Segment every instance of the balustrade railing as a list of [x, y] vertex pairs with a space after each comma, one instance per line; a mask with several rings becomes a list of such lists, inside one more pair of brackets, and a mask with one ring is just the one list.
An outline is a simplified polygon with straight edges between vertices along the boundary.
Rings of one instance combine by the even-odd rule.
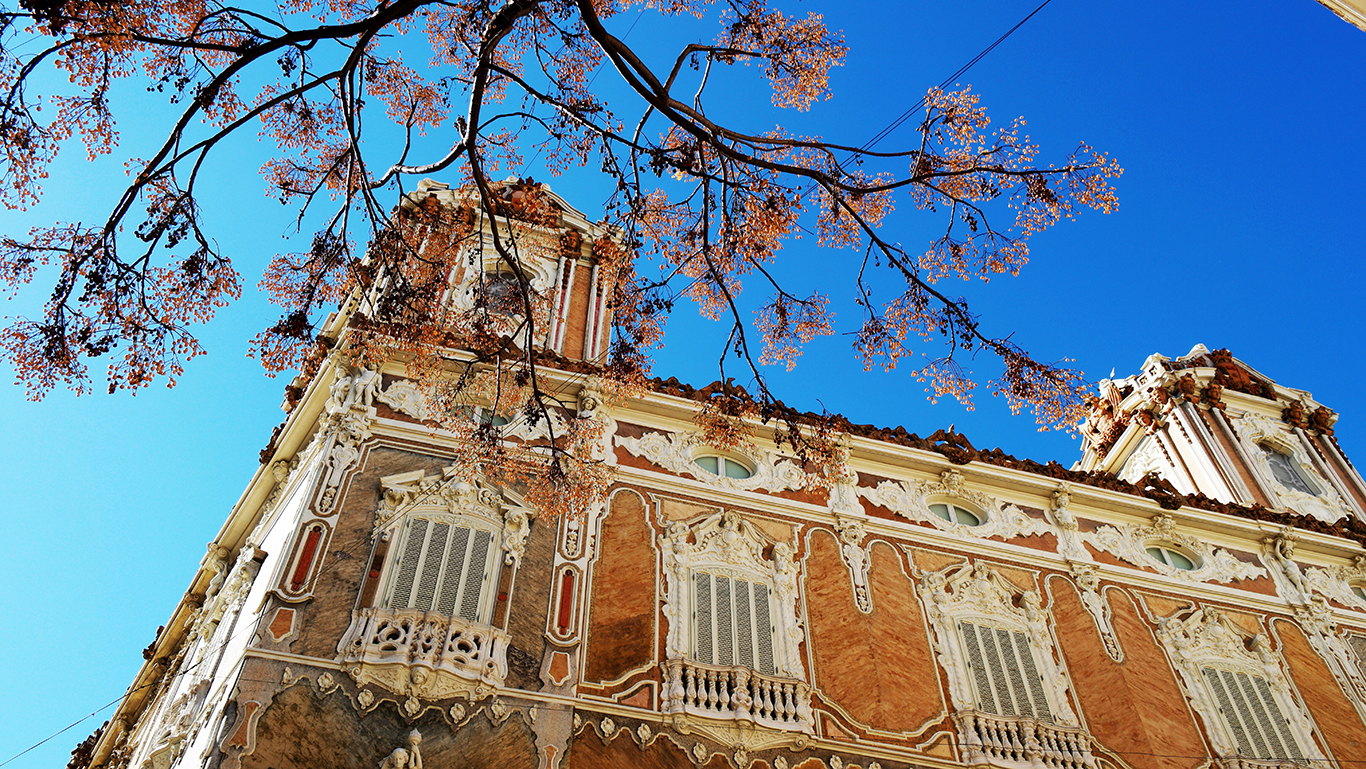
[[1091, 751], [1089, 736], [1079, 727], [1068, 727], [1027, 718], [1003, 717], [964, 710], [954, 716], [967, 763], [1011, 767], [1031, 767], [1035, 769], [1096, 769], [1097, 764]]
[[746, 721], [776, 729], [812, 732], [812, 715], [810, 707], [810, 686], [803, 681], [760, 674], [749, 668], [705, 665], [688, 660], [674, 659], [663, 662], [665, 680], [661, 706], [664, 713], [687, 713], [708, 718]]
[[473, 685], [500, 686], [506, 678], [508, 635], [501, 629], [438, 613], [409, 609], [364, 608], [354, 612], [352, 624], [339, 645], [343, 666], [356, 681], [370, 680], [398, 692], [409, 690], [432, 697], [446, 696], [470, 690]]

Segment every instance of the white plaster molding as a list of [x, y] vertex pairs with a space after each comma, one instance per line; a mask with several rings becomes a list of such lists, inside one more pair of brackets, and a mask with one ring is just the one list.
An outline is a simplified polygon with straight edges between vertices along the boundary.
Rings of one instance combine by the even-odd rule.
[[862, 544], [867, 535], [860, 519], [840, 517], [836, 519], [835, 527], [839, 534], [841, 556], [850, 573], [855, 604], [859, 611], [866, 614], [871, 612], [871, 596], [868, 583], [868, 576], [871, 563], [868, 551]]
[[770, 542], [756, 528], [733, 511], [727, 510], [709, 517], [691, 528], [681, 521], [673, 521], [659, 540], [666, 580], [664, 612], [667, 622], [665, 659], [694, 659], [692, 626], [693, 608], [692, 573], [693, 569], [722, 570], [771, 587], [774, 601], [774, 662], [776, 675], [804, 681], [805, 675], [798, 646], [804, 639], [804, 631], [797, 614], [797, 591], [798, 573], [791, 544], [784, 542], [772, 543], [772, 560], [763, 559], [763, 551]]
[[481, 480], [473, 484], [457, 479], [455, 467], [447, 467], [440, 476], [419, 470], [381, 478], [382, 498], [376, 515], [373, 533], [376, 537], [395, 534], [402, 521], [414, 515], [434, 521], [476, 526], [497, 533], [508, 566], [519, 563], [524, 553], [533, 511], [521, 505], [508, 504], [499, 490]]
[[376, 395], [379, 400], [400, 412], [424, 421], [431, 418], [430, 408], [425, 396], [419, 387], [410, 380], [398, 379], [393, 382], [384, 390]]
[[[1269, 488], [1279, 497], [1282, 505], [1326, 523], [1334, 523], [1350, 515], [1349, 509], [1331, 482], [1319, 473], [1302, 444], [1287, 426], [1260, 414], [1250, 412], [1238, 416], [1234, 426], [1250, 464]], [[1291, 457], [1301, 477], [1310, 485], [1319, 489], [1321, 494], [1310, 494], [1285, 486], [1276, 477], [1264, 453], [1263, 445], [1270, 445], [1276, 450]]]
[[1086, 548], [1079, 530], [1079, 522], [1069, 509], [1071, 485], [1063, 481], [1053, 493], [1049, 511], [1049, 517], [1056, 530], [1058, 554], [1069, 562], [1092, 562], [1093, 558]]
[[1312, 594], [1311, 589], [1307, 584], [1300, 566], [1293, 560], [1294, 544], [1298, 537], [1293, 527], [1285, 526], [1276, 536], [1263, 539], [1260, 558], [1267, 567], [1280, 595], [1291, 605], [1302, 605], [1309, 602]]
[[1149, 435], [1126, 461], [1118, 475], [1119, 479], [1134, 484], [1150, 473], [1155, 473], [1159, 478], [1169, 479], [1171, 465], [1157, 437], [1153, 435]]
[[1366, 718], [1366, 677], [1345, 640], [1339, 632], [1332, 609], [1321, 596], [1315, 596], [1307, 605], [1295, 607], [1294, 611], [1297, 622], [1312, 646], [1326, 662], [1333, 674], [1345, 691], [1357, 695], [1350, 698], [1360, 715]]
[[[1170, 515], [1161, 514], [1154, 517], [1151, 524], [1144, 526], [1133, 524], [1099, 526], [1094, 532], [1082, 535], [1086, 542], [1136, 566], [1152, 568], [1166, 576], [1193, 582], [1223, 582], [1267, 576], [1266, 570], [1240, 560], [1226, 551], [1175, 529], [1175, 521]], [[1155, 560], [1146, 553], [1149, 544], [1174, 544], [1194, 555], [1197, 562], [1193, 570], [1180, 570]]]
[[[961, 473], [955, 469], [942, 472], [940, 481], [884, 481], [874, 488], [858, 487], [858, 493], [865, 498], [905, 518], [930, 524], [940, 530], [973, 537], [1000, 537], [1005, 539], [1051, 532], [1053, 528], [1048, 524], [1030, 517], [1014, 505], [1003, 505], [998, 499], [968, 488]], [[931, 512], [929, 505], [935, 502], [952, 502], [967, 501], [984, 520], [977, 527], [946, 521]]]
[[743, 454], [755, 470], [750, 477], [741, 479], [718, 476], [703, 469], [694, 462], [695, 455], [714, 453], [725, 454], [731, 452], [714, 452], [707, 447], [700, 432], [693, 432], [664, 434], [652, 432], [639, 437], [615, 436], [615, 443], [634, 455], [642, 457], [679, 475], [687, 474], [705, 483], [725, 488], [749, 491], [761, 489], [775, 491], [801, 488], [807, 484], [807, 474], [793, 461], [774, 450], [766, 450], [757, 455]]
[[1240, 757], [1235, 736], [1226, 725], [1215, 696], [1204, 679], [1202, 670], [1206, 668], [1261, 678], [1268, 684], [1272, 696], [1293, 734], [1299, 750], [1310, 760], [1324, 760], [1312, 735], [1313, 727], [1292, 692], [1277, 655], [1270, 650], [1264, 634], [1250, 634], [1238, 627], [1216, 608], [1207, 607], [1184, 618], [1177, 614], [1159, 623], [1157, 634], [1179, 674], [1186, 695], [1206, 726], [1206, 732], [1215, 751], [1222, 758]]
[[[926, 609], [938, 660], [948, 675], [951, 701], [957, 711], [978, 711], [978, 703], [973, 687], [973, 675], [961, 642], [958, 625], [960, 620], [1027, 634], [1052, 715], [1059, 724], [1077, 726], [1079, 722], [1069, 703], [1067, 677], [1055, 660], [1048, 615], [1036, 591], [1019, 589], [987, 565], [963, 563], [927, 574], [917, 588]], [[1014, 604], [1018, 595], [1020, 606]]]
[[1343, 605], [1354, 607], [1361, 610], [1366, 610], [1366, 601], [1351, 590], [1353, 583], [1366, 584], [1366, 556], [1358, 556], [1352, 566], [1309, 567], [1303, 570], [1303, 580], [1307, 587], [1316, 592]]
[[1099, 567], [1093, 564], [1071, 563], [1071, 572], [1078, 588], [1083, 606], [1091, 616], [1099, 634], [1107, 655], [1116, 662], [1123, 662], [1124, 654], [1112, 624], [1110, 607], [1099, 587]]

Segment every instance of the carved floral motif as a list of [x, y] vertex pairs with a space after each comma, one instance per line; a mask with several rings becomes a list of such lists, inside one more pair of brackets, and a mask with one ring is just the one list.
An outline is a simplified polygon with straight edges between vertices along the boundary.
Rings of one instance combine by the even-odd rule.
[[[1266, 570], [1240, 560], [1225, 550], [1213, 546], [1197, 538], [1176, 530], [1174, 518], [1161, 513], [1153, 518], [1151, 525], [1141, 526], [1133, 524], [1100, 526], [1096, 531], [1083, 535], [1087, 542], [1136, 566], [1151, 568], [1167, 576], [1190, 581], [1210, 581], [1223, 582], [1267, 576]], [[1174, 544], [1195, 555], [1196, 568], [1189, 570], [1177, 569], [1154, 559], [1146, 551], [1148, 546], [1165, 543]]]
[[531, 511], [519, 506], [505, 504], [501, 491], [482, 481], [470, 483], [457, 479], [454, 467], [448, 467], [439, 475], [430, 475], [421, 470], [381, 478], [383, 494], [374, 529], [377, 534], [388, 528], [404, 515], [421, 511], [424, 518], [432, 518], [432, 510], [439, 510], [456, 522], [459, 517], [488, 520], [502, 525], [500, 541], [508, 566], [521, 561], [530, 528]]
[[751, 491], [760, 489], [775, 491], [801, 488], [807, 484], [808, 476], [796, 463], [774, 450], [768, 450], [751, 459], [754, 465], [754, 472], [747, 478], [734, 478], [719, 476], [703, 469], [694, 462], [695, 455], [708, 451], [700, 432], [663, 434], [649, 433], [638, 438], [617, 435], [614, 442], [632, 454], [646, 459], [677, 474], [685, 474], [709, 484], [732, 489]]
[[[1002, 505], [999, 500], [977, 491], [967, 488], [962, 474], [955, 469], [942, 472], [940, 481], [883, 481], [876, 488], [858, 487], [858, 494], [904, 518], [931, 524], [941, 530], [976, 537], [1000, 537], [1005, 539], [1051, 532], [1051, 527], [1047, 523], [1031, 518], [1014, 505]], [[955, 522], [946, 521], [930, 511], [929, 504], [939, 501], [964, 500], [976, 507], [984, 519], [979, 526], [970, 526]]]

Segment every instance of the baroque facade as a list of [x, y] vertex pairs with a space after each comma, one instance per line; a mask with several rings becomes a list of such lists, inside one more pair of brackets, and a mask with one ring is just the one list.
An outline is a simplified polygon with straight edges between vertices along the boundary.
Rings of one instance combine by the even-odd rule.
[[[284, 423], [113, 719], [77, 751], [72, 767], [106, 769], [227, 769], [684, 766], [784, 769], [994, 766], [1009, 769], [1355, 767], [1366, 748], [1366, 486], [1333, 440], [1334, 414], [1304, 392], [1277, 384], [1221, 349], [1150, 357], [1136, 376], [1104, 381], [1084, 427], [1084, 456], [1072, 469], [975, 449], [962, 435], [855, 427], [847, 438], [848, 470], [828, 491], [808, 488], [794, 459], [778, 451], [720, 451], [703, 443], [692, 418], [712, 391], [658, 380], [644, 397], [606, 408], [587, 363], [604, 351], [611, 317], [589, 245], [606, 234], [555, 196], [557, 223], [505, 221], [517, 233], [560, 245], [529, 270], [541, 289], [556, 293], [542, 376], [579, 408], [559, 417], [601, 420], [615, 481], [605, 502], [581, 520], [539, 521], [514, 489], [460, 479], [447, 462], [451, 437], [423, 422], [428, 407], [400, 364], [357, 371], [330, 357], [310, 380], [294, 383]], [[445, 186], [424, 181], [410, 202], [461, 205]], [[508, 441], [536, 439], [537, 427], [493, 419]], [[340, 312], [325, 333], [345, 335], [350, 315]], [[456, 298], [477, 274], [453, 276]]]

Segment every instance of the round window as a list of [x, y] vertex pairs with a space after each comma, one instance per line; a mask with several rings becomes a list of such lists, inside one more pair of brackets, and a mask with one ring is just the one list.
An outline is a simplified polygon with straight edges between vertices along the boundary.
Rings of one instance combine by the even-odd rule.
[[1355, 596], [1363, 601], [1366, 601], [1366, 585], [1358, 584], [1351, 584], [1350, 589]]
[[713, 475], [735, 479], [743, 479], [751, 477], [752, 471], [747, 467], [734, 459], [718, 455], [705, 455], [694, 458], [695, 464]]
[[1194, 561], [1188, 556], [1179, 551], [1163, 545], [1151, 545], [1146, 548], [1146, 552], [1151, 558], [1172, 568], [1183, 571], [1195, 569]]
[[980, 526], [983, 522], [979, 515], [956, 505], [945, 503], [936, 503], [929, 505], [930, 511], [940, 518], [948, 522], [968, 526]]

